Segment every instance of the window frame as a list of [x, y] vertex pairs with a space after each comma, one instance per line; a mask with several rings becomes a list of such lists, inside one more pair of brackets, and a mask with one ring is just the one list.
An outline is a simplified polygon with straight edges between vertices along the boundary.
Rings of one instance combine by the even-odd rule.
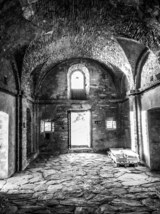
[[[73, 73], [77, 71], [81, 72], [84, 76], [84, 89], [85, 95], [84, 100], [88, 98], [90, 87], [90, 78], [89, 71], [85, 65], [83, 64], [76, 64], [72, 65], [68, 70], [67, 77], [67, 95], [68, 99], [72, 99], [72, 95], [71, 82], [71, 78]], [[78, 97], [75, 99], [78, 100]]]
[[[41, 134], [46, 133], [54, 133], [55, 131], [55, 123], [52, 121], [48, 119], [41, 119], [40, 122], [40, 132]], [[48, 130], [46, 131], [45, 127], [45, 123], [50, 123], [50, 130]]]
[[[115, 118], [111, 117], [107, 118], [106, 118], [105, 122], [106, 128], [106, 130], [114, 130], [112, 131], [117, 130], [117, 120], [116, 122]], [[110, 125], [107, 124], [111, 123], [110, 124]]]
[[[70, 78], [70, 90], [85, 90], [85, 77], [84, 73], [80, 70], [75, 70], [71, 73]], [[72, 79], [73, 75], [77, 72], [78, 72], [82, 74], [83, 78], [83, 89], [76, 88], [72, 88]]]

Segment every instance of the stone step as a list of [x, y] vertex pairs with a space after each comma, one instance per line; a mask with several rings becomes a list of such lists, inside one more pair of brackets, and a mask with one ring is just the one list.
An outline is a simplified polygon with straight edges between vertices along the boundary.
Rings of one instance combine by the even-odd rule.
[[69, 152], [70, 153], [93, 153], [93, 149], [92, 148], [80, 147], [78, 148], [73, 148], [69, 149], [68, 153]]

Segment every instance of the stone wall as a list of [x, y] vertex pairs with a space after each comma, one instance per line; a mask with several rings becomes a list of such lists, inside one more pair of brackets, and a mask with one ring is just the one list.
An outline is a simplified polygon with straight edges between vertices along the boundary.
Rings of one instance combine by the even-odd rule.
[[118, 89], [116, 90], [115, 86], [112, 79], [111, 75], [109, 74], [110, 70], [108, 72], [104, 70], [101, 66], [94, 62], [90, 62], [89, 60], [81, 59], [77, 59], [75, 60], [71, 60], [62, 63], [50, 70], [43, 81], [39, 88], [38, 92], [38, 96], [40, 100], [46, 99], [44, 100], [51, 99], [56, 100], [61, 99], [63, 100], [68, 98], [67, 93], [67, 85], [68, 83], [67, 78], [67, 74], [68, 70], [72, 65], [77, 64], [81, 64], [87, 67], [90, 73], [90, 100], [95, 101], [93, 102], [98, 102], [99, 98], [101, 100], [116, 98], [119, 98], [120, 95]]
[[[107, 66], [111, 69], [115, 71], [115, 75], [119, 76], [118, 75], [119, 72], [123, 72], [127, 77], [128, 81], [130, 82], [129, 87], [133, 87], [133, 79], [132, 74], [131, 67], [125, 54], [118, 42], [110, 35], [106, 37], [106, 34], [100, 30], [100, 33], [95, 35], [88, 32], [85, 35], [81, 34], [76, 35], [70, 32], [65, 35], [59, 35], [58, 38], [54, 36], [54, 32], [50, 32], [42, 35], [34, 40], [30, 45], [26, 52], [24, 59], [22, 74], [22, 88], [27, 94], [29, 91], [29, 82], [32, 81], [32, 76], [39, 76], [39, 78], [43, 78], [47, 70], [49, 70], [60, 62], [68, 60], [74, 58], [83, 58], [95, 60], [100, 62]], [[38, 72], [36, 71], [39, 66]]]
[[[92, 112], [92, 132], [93, 148], [96, 150], [103, 150], [114, 147], [122, 147], [120, 139], [119, 141], [120, 127], [120, 123], [118, 115], [118, 105], [113, 103], [105, 103], [101, 102], [96, 105]], [[107, 120], [111, 117], [117, 124], [117, 128], [116, 130], [112, 130], [106, 129], [106, 120]]]
[[[23, 170], [37, 153], [38, 149], [36, 135], [37, 131], [36, 130], [36, 109], [34, 105], [34, 101], [29, 95], [27, 98], [23, 96], [20, 89], [20, 79], [16, 65], [16, 64], [12, 57], [10, 59], [2, 57], [0, 61], [0, 111], [7, 113], [9, 116], [9, 139], [8, 148], [6, 146], [6, 153], [8, 149], [8, 162], [6, 160], [8, 171], [5, 176], [8, 177], [13, 174], [17, 170], [21, 170], [21, 165]], [[27, 158], [27, 149], [26, 134], [27, 136], [26, 129], [27, 124], [26, 121], [26, 113], [28, 107], [31, 112], [31, 116], [32, 120], [30, 132], [31, 138], [30, 149], [31, 153]], [[32, 97], [34, 90], [33, 84], [33, 80], [29, 86], [29, 92]], [[22, 95], [24, 99], [21, 100]], [[30, 99], [32, 101], [26, 101]], [[2, 154], [0, 157], [4, 157]]]
[[157, 86], [157, 87], [150, 89], [152, 90], [147, 91], [142, 94], [141, 95], [141, 101], [142, 111], [148, 110], [156, 107], [160, 107], [160, 95], [159, 90], [160, 92], [160, 86]]
[[148, 125], [149, 137], [149, 141], [150, 159], [150, 164], [151, 162], [150, 168], [153, 170], [160, 170], [160, 137], [160, 107], [158, 108], [152, 109], [148, 111]]
[[123, 101], [123, 102], [118, 104], [119, 108], [118, 117], [120, 122], [119, 127], [120, 127], [119, 134], [120, 139], [119, 140], [122, 146], [122, 147], [127, 148], [131, 148], [131, 136], [130, 119], [130, 102], [128, 98], [127, 100]]
[[[48, 72], [43, 81], [39, 90], [38, 97], [39, 95], [39, 124], [41, 120], [49, 120], [54, 122], [54, 132], [50, 133], [49, 139], [45, 139], [45, 133], [40, 133], [40, 142], [41, 146], [47, 147], [48, 151], [56, 151], [67, 152], [69, 145], [69, 121], [68, 119], [70, 111], [75, 111], [90, 110], [92, 119], [91, 120], [91, 132], [92, 146], [95, 151], [105, 150], [111, 147], [130, 147], [130, 137], [128, 132], [129, 126], [129, 120], [128, 115], [129, 114], [125, 115], [126, 107], [129, 108], [129, 104], [119, 104], [117, 100], [120, 96], [118, 90], [115, 86], [110, 72], [104, 69], [99, 65], [90, 61], [81, 59], [80, 61], [74, 60], [64, 62], [55, 67]], [[89, 71], [90, 75], [90, 84], [89, 99], [81, 101], [77, 100], [69, 100], [67, 94], [67, 73], [70, 66], [79, 62], [85, 66], [86, 66]], [[107, 118], [113, 118], [117, 123], [117, 129], [113, 130], [106, 130], [106, 122]]]

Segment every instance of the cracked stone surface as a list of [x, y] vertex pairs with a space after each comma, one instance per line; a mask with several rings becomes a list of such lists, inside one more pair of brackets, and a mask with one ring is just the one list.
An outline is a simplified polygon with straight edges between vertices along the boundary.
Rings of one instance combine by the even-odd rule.
[[116, 167], [109, 157], [105, 154], [83, 153], [71, 153], [57, 156], [52, 156], [40, 155], [38, 159], [33, 162], [29, 166], [25, 171], [16, 174], [12, 177], [5, 180], [0, 180], [0, 213], [5, 214], [29, 214], [53, 214], [97, 214], [128, 213], [153, 214], [160, 213], [160, 200], [159, 196], [160, 182], [160, 172], [150, 172], [149, 169], [143, 166], [133, 167]]

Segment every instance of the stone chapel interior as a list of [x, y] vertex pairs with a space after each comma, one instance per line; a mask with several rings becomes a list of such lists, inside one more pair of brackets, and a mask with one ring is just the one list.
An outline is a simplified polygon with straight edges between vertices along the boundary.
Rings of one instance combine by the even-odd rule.
[[142, 162], [152, 170], [160, 170], [160, 29], [160, 1], [138, 0], [92, 0], [88, 1], [80, 0], [53, 0], [22, 0], [8, 1], [0, 0], [0, 23], [1, 27], [0, 34], [0, 142], [0, 179], [7, 178], [15, 173], [23, 170], [42, 152], [48, 154], [64, 154], [77, 149], [87, 149], [94, 152], [107, 154], [108, 148], [129, 148], [138, 154]]

